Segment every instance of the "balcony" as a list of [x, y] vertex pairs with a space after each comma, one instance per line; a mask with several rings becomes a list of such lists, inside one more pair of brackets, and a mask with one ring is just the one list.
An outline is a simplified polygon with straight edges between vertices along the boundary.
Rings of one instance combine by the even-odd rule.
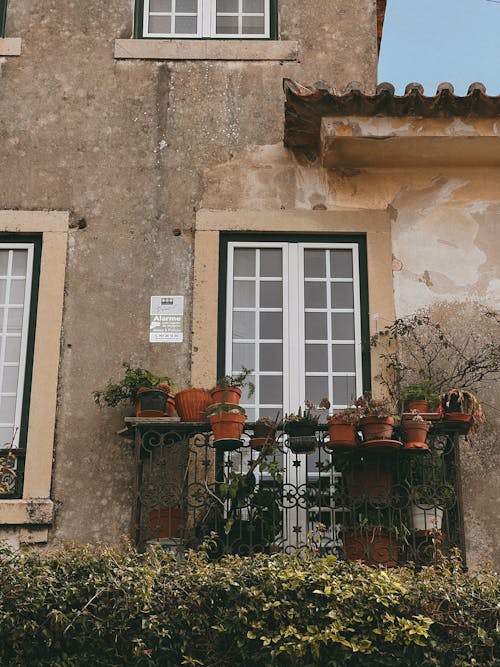
[[427, 437], [428, 451], [406, 449], [398, 442], [402, 435], [401, 427], [396, 427], [393, 444], [379, 449], [368, 447], [360, 440], [352, 449], [330, 449], [326, 424], [318, 426], [314, 451], [306, 454], [291, 453], [284, 434], [279, 433], [274, 446], [263, 451], [254, 449], [250, 443], [253, 425], [247, 422], [242, 440], [226, 442], [223, 449], [213, 442], [209, 423], [187, 423], [168, 418], [131, 418], [126, 419], [127, 428], [121, 433], [134, 441], [136, 468], [135, 503], [133, 526], [138, 547], [144, 549], [148, 543], [158, 542], [182, 555], [187, 548], [197, 546], [210, 536], [215, 542], [214, 555], [312, 551], [322, 555], [334, 554], [340, 558], [361, 559], [370, 564], [396, 565], [411, 561], [421, 564], [432, 563], [438, 551], [445, 552], [454, 547], [464, 548], [459, 476], [459, 436], [464, 433], [462, 424], [450, 422], [434, 422]]

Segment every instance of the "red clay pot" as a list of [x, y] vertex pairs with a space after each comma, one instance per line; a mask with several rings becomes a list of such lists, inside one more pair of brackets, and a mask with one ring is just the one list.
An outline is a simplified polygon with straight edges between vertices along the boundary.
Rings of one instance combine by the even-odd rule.
[[163, 509], [154, 509], [150, 510], [149, 515], [150, 536], [152, 539], [169, 538], [177, 538], [181, 536], [181, 531], [182, 527], [185, 523], [186, 516], [186, 512], [178, 508], [165, 508]]
[[329, 442], [325, 443], [325, 446], [330, 449], [337, 447], [352, 447], [356, 446], [356, 426], [353, 424], [347, 424], [340, 420], [333, 419], [328, 419]]
[[360, 426], [364, 440], [391, 440], [394, 423], [394, 418], [390, 417], [383, 417], [367, 416], [360, 419]]
[[409, 411], [415, 410], [420, 413], [430, 413], [430, 402], [423, 400], [416, 400], [409, 402], [408, 407]]
[[370, 502], [379, 503], [388, 503], [390, 498], [393, 475], [391, 469], [380, 465], [373, 461], [364, 461], [352, 465], [352, 467], [344, 473], [347, 487], [351, 499], [356, 500], [363, 498], [367, 498]]
[[403, 421], [405, 436], [405, 448], [415, 448], [415, 444], [426, 445], [420, 448], [427, 448], [426, 442], [426, 438], [430, 425], [430, 423], [414, 421], [411, 419]]
[[243, 428], [246, 420], [246, 416], [242, 414], [230, 413], [218, 413], [210, 416], [209, 419], [212, 429], [214, 440], [231, 439], [236, 440], [240, 439], [243, 432]]
[[196, 388], [190, 388], [177, 393], [175, 397], [175, 407], [182, 422], [207, 422], [206, 410], [212, 402], [210, 394], [207, 390]]
[[387, 567], [394, 567], [398, 565], [399, 553], [399, 546], [393, 536], [385, 530], [379, 527], [373, 527], [368, 526], [364, 527], [343, 529], [343, 540], [345, 555], [348, 560], [359, 560], [368, 565], [383, 565]]
[[234, 404], [238, 405], [240, 401], [241, 395], [241, 389], [234, 387], [216, 387], [210, 391], [210, 394], [212, 399], [211, 403], [227, 403]]

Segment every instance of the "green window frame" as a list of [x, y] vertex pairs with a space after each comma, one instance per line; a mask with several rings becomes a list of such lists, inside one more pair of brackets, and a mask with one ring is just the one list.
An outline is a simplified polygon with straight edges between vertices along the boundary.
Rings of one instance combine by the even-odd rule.
[[3, 38], [5, 35], [6, 13], [7, 11], [7, 0], [0, 0], [0, 38]]
[[[138, 39], [232, 39], [275, 40], [278, 38], [278, 0], [265, 0], [269, 18], [268, 35], [264, 36], [260, 35], [244, 34], [216, 34], [212, 31], [202, 30], [203, 34], [181, 34], [161, 35], [155, 36], [153, 33], [145, 34], [144, 16], [145, 16], [145, 8], [150, 0], [136, 0], [135, 6], [134, 27], [134, 37]], [[216, 0], [199, 0], [199, 6], [206, 4], [215, 7]], [[198, 33], [200, 33], [199, 25], [198, 27]], [[198, 16], [200, 24], [201, 19]]]

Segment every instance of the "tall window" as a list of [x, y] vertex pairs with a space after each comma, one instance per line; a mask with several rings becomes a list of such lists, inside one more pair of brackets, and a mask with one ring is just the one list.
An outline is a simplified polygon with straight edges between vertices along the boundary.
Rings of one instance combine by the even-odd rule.
[[363, 391], [362, 356], [362, 328], [359, 242], [335, 241], [293, 241], [258, 242], [250, 241], [229, 241], [227, 248], [227, 282], [225, 372], [236, 372], [245, 367], [254, 369], [255, 395], [244, 399], [249, 421], [262, 416], [275, 416], [279, 412], [294, 412], [308, 400], [318, 404], [324, 396], [328, 396], [334, 409], [345, 407]]
[[139, 0], [137, 18], [142, 24], [142, 37], [209, 38], [271, 38], [272, 16], [275, 12], [275, 0]]

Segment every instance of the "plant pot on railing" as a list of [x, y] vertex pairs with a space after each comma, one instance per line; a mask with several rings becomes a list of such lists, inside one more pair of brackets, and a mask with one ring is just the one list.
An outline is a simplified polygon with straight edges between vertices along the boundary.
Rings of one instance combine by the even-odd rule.
[[364, 441], [391, 440], [395, 421], [393, 417], [386, 417], [366, 416], [361, 418], [360, 425]]
[[348, 423], [334, 416], [327, 420], [328, 422], [329, 441], [325, 445], [328, 449], [341, 448], [348, 448], [355, 447], [357, 442], [357, 428], [355, 423]]
[[206, 390], [198, 388], [190, 388], [178, 392], [175, 397], [175, 405], [178, 414], [182, 422], [207, 422], [206, 411], [209, 405], [213, 403], [210, 393]]
[[387, 504], [390, 500], [393, 477], [393, 472], [392, 468], [382, 464], [378, 461], [372, 460], [364, 460], [351, 463], [344, 473], [348, 493], [351, 500], [357, 501], [365, 499], [374, 504]]
[[299, 407], [298, 413], [286, 415], [284, 422], [284, 431], [287, 435], [287, 445], [291, 452], [297, 454], [304, 454], [313, 452], [316, 448], [318, 444], [316, 436], [316, 430], [318, 425], [319, 417], [312, 414], [310, 409], [306, 409], [303, 413], [301, 407]]
[[411, 506], [412, 524], [413, 530], [417, 532], [430, 532], [441, 531], [443, 514], [443, 508], [434, 505], [426, 504], [412, 504]]
[[242, 389], [247, 387], [249, 399], [253, 394], [255, 389], [254, 385], [248, 378], [253, 370], [243, 367], [240, 373], [235, 375], [226, 375], [217, 379], [215, 387], [210, 392], [213, 404], [220, 403], [233, 404], [238, 405], [240, 401], [242, 393]]
[[207, 410], [208, 419], [211, 425], [213, 436], [214, 446], [218, 447], [227, 451], [232, 451], [242, 445], [241, 435], [242, 435], [246, 418], [245, 410], [241, 407], [233, 404], [221, 403], [211, 405]]
[[138, 390], [135, 406], [136, 417], [162, 417], [167, 416], [172, 418], [175, 414], [175, 406], [173, 394], [168, 393], [162, 390], [142, 388]]
[[353, 528], [345, 528], [342, 532], [342, 537], [344, 548], [344, 552], [347, 560], [359, 560], [368, 565], [382, 565], [386, 567], [394, 567], [398, 565], [399, 557], [399, 546], [393, 534], [390, 530], [382, 528], [378, 526], [361, 526]]
[[403, 424], [405, 443], [405, 449], [428, 449], [428, 445], [426, 443], [426, 438], [430, 427], [430, 423], [414, 417], [412, 418], [404, 419]]

